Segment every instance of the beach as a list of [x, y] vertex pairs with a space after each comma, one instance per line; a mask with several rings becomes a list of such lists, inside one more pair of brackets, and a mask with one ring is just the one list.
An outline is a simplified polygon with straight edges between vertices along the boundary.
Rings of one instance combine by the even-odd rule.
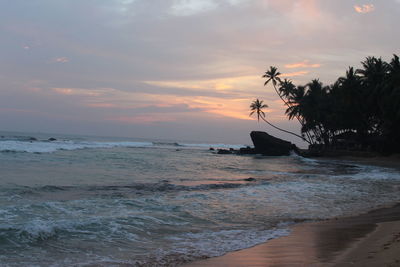
[[229, 253], [221, 257], [213, 258], [188, 264], [183, 266], [400, 266], [400, 205], [395, 207], [380, 209], [359, 216], [335, 219], [313, 223], [306, 223], [294, 226], [291, 234], [245, 250]]
[[[378, 209], [359, 215], [347, 217], [338, 217], [318, 222], [303, 223], [292, 226], [290, 235], [269, 241], [251, 248], [229, 253], [223, 256], [204, 260], [184, 265], [185, 267], [216, 266], [312, 266], [361, 266], [384, 266], [391, 267], [400, 266], [400, 204]], [[342, 160], [395, 168], [399, 168], [399, 157], [396, 155], [388, 157], [372, 157], [368, 158], [358, 157], [341, 157]]]

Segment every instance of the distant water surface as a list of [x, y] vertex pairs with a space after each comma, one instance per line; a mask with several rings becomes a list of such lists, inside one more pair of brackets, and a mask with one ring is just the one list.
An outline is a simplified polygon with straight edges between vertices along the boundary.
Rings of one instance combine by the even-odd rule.
[[218, 155], [207, 149], [211, 147], [237, 148], [241, 145], [217, 144], [200, 144], [175, 141], [164, 141], [68, 136], [57, 136], [55, 141], [47, 141], [52, 136], [43, 134], [39, 135], [0, 133], [0, 243], [0, 266], [36, 266], [139, 265], [176, 265], [192, 260], [221, 255], [227, 252], [249, 247], [289, 233], [288, 226], [297, 222], [323, 219], [362, 212], [399, 201], [400, 175], [397, 170], [332, 160], [312, 160], [297, 156], [277, 157]]

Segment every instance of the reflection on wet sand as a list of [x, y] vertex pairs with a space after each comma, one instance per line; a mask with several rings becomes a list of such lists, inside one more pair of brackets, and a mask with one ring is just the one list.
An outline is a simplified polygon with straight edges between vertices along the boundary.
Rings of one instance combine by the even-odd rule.
[[255, 247], [235, 252], [229, 253], [223, 256], [209, 259], [188, 264], [185, 266], [278, 266], [318, 266], [335, 265], [338, 257], [355, 242], [360, 240], [375, 229], [378, 223], [400, 220], [400, 206], [376, 210], [365, 214], [353, 217], [334, 219], [326, 221], [300, 224], [293, 227], [292, 233], [288, 236], [273, 240]]

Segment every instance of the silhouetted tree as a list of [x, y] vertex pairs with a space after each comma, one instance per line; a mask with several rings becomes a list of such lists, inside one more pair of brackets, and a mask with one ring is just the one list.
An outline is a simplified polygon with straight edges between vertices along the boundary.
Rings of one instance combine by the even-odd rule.
[[[329, 147], [335, 146], [338, 139], [349, 135], [357, 141], [357, 149], [370, 149], [385, 152], [400, 151], [400, 61], [398, 55], [394, 55], [389, 64], [380, 58], [368, 57], [361, 63], [362, 67], [356, 70], [350, 66], [344, 76], [338, 78], [334, 84], [325, 87], [317, 78], [303, 86], [296, 86], [288, 79], [280, 79], [281, 74], [276, 67], [272, 67], [262, 76], [266, 79], [264, 86], [271, 82], [276, 92], [287, 108], [285, 113], [290, 120], [296, 118], [301, 124], [301, 133], [304, 139], [311, 144], [319, 144]], [[259, 118], [265, 120], [265, 113], [259, 113]], [[257, 109], [257, 103], [253, 102], [251, 108]], [[260, 109], [266, 108], [266, 105], [260, 105]]]
[[257, 120], [259, 121], [261, 117], [261, 119], [272, 127], [280, 131], [293, 135], [302, 139], [303, 140], [305, 139], [301, 136], [289, 131], [285, 130], [274, 125], [267, 120], [265, 118], [265, 112], [262, 110], [269, 107], [265, 103], [264, 105], [262, 100], [256, 99], [251, 103], [250, 108], [251, 111], [250, 116], [251, 116], [254, 114], [258, 115], [257, 116]]

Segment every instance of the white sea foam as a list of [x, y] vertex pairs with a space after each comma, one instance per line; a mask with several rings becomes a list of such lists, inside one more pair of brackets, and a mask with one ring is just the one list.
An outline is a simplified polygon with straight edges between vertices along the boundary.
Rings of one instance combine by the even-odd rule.
[[239, 145], [219, 144], [182, 144], [176, 143], [142, 142], [123, 141], [121, 142], [106, 142], [84, 141], [45, 141], [37, 141], [15, 140], [5, 140], [0, 142], [0, 152], [16, 152], [39, 153], [51, 153], [60, 150], [76, 150], [83, 149], [104, 148], [127, 147], [137, 148], [150, 147], [163, 147], [180, 146], [186, 148], [194, 148], [207, 149], [211, 147], [216, 148], [231, 148], [238, 149], [243, 146]]
[[177, 236], [169, 237], [174, 245], [168, 250], [159, 249], [157, 254], [163, 257], [168, 257], [168, 255], [181, 255], [186, 258], [183, 260], [191, 260], [199, 258], [220, 256], [228, 252], [234, 251], [251, 247], [268, 241], [269, 240], [288, 235], [291, 231], [287, 228], [283, 228], [281, 229], [259, 230], [255, 229], [247, 230], [221, 230], [216, 232], [210, 231], [195, 233], [188, 233]]
[[71, 141], [55, 141], [51, 142], [45, 141], [34, 141], [30, 142], [26, 141], [21, 141], [10, 140], [6, 141], [0, 141], [0, 151], [5, 152], [17, 152], [40, 153], [49, 153], [54, 152], [60, 150], [76, 150], [81, 149], [102, 148], [125, 147], [149, 147], [154, 145], [150, 142], [93, 142]]
[[239, 149], [243, 147], [247, 147], [245, 145], [229, 144], [221, 144], [223, 143], [215, 144], [208, 144], [204, 143], [200, 144], [190, 143], [180, 143], [178, 144], [184, 147], [204, 148], [220, 148], [227, 149], [231, 148], [235, 149]]

